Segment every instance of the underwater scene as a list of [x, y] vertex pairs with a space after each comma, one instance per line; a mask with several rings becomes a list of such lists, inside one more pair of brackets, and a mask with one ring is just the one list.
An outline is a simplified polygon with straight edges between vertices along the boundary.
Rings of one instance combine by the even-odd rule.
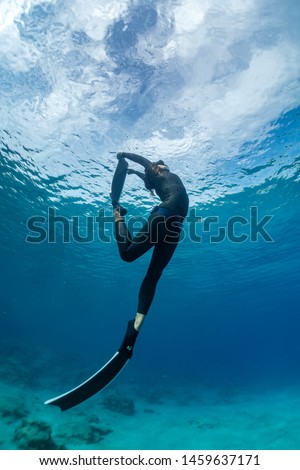
[[[0, 0], [0, 244], [1, 248], [0, 329], [0, 449], [142, 449], [275, 449], [300, 450], [300, 247], [300, 143], [300, 5], [296, 0], [94, 0]], [[43, 403], [76, 387], [98, 371], [119, 350], [128, 322], [137, 314], [139, 290], [151, 260], [152, 249], [133, 262], [124, 262], [118, 253], [110, 192], [119, 152], [136, 153], [153, 162], [162, 160], [182, 181], [189, 197], [189, 208], [176, 250], [158, 282], [155, 295], [127, 365], [105, 389], [66, 411]], [[135, 235], [161, 200], [140, 178], [128, 173], [120, 199], [130, 231]], [[130, 170], [142, 170], [139, 164], [128, 160]]]

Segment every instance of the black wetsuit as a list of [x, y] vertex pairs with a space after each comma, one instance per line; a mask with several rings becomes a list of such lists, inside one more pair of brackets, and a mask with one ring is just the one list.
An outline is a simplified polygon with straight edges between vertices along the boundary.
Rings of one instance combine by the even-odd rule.
[[135, 171], [144, 181], [147, 189], [154, 189], [163, 202], [153, 210], [147, 222], [137, 235], [132, 239], [125, 222], [122, 220], [116, 221], [116, 237], [121, 258], [126, 261], [131, 262], [138, 258], [154, 246], [152, 257], [147, 273], [140, 287], [138, 306], [137, 312], [146, 315], [152, 302], [155, 292], [157, 283], [161, 276], [164, 269], [169, 262], [178, 244], [183, 221], [187, 214], [189, 201], [185, 188], [179, 177], [177, 175], [166, 170], [162, 170], [157, 173], [153, 170], [153, 164], [147, 159], [141, 156], [130, 153], [121, 153], [118, 158], [123, 157], [137, 163], [141, 164], [145, 169], [145, 175]]

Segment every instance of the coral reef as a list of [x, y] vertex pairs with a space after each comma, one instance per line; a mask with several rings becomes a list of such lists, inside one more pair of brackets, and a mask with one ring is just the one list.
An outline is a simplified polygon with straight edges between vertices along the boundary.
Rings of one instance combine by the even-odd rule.
[[87, 422], [85, 416], [83, 420], [70, 422], [57, 434], [57, 436], [67, 442], [73, 442], [74, 440], [88, 445], [95, 444], [104, 439], [104, 437], [112, 432], [112, 430], [108, 428], [104, 428], [99, 425], [100, 420], [97, 417], [93, 418], [89, 418]]
[[23, 419], [20, 425], [16, 429], [14, 435], [14, 441], [16, 444], [18, 449], [29, 450], [45, 450], [64, 449], [65, 447], [58, 445], [52, 438], [52, 431], [50, 426], [46, 423], [42, 421], [36, 421], [27, 419]]

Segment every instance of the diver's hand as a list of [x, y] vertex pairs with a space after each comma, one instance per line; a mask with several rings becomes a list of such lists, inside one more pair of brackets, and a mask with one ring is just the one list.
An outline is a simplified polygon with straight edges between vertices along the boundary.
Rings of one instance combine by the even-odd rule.
[[135, 170], [131, 169], [127, 169], [127, 173], [128, 175], [133, 174], [135, 174]]

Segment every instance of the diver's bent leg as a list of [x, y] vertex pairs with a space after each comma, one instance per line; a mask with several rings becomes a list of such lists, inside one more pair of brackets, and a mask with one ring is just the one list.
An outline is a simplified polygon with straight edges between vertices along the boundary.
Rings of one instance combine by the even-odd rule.
[[157, 284], [165, 268], [168, 264], [171, 259], [176, 248], [179, 240], [179, 233], [177, 239], [174, 243], [160, 242], [155, 246], [150, 264], [146, 275], [141, 285], [139, 293], [138, 306], [137, 312], [143, 315], [146, 315], [152, 303], [155, 293]]
[[123, 217], [116, 211], [114, 211], [116, 225], [116, 238], [118, 245], [121, 258], [125, 261], [130, 262], [134, 261], [140, 257], [150, 249], [155, 243], [156, 239], [152, 234], [156, 232], [160, 221], [161, 221], [161, 217], [151, 215], [148, 220], [136, 236], [132, 239], [125, 222]]
[[115, 209], [114, 211], [115, 229], [115, 233], [117, 244], [119, 250], [120, 258], [126, 260], [123, 255], [127, 252], [126, 251], [132, 242], [132, 239], [130, 233], [127, 228], [124, 218], [120, 215], [119, 211]]

